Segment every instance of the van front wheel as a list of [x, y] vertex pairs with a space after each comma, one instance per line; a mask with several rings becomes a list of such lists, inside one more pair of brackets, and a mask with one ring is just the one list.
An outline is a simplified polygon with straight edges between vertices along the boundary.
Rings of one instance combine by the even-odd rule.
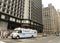
[[19, 39], [21, 37], [17, 36], [16, 39]]

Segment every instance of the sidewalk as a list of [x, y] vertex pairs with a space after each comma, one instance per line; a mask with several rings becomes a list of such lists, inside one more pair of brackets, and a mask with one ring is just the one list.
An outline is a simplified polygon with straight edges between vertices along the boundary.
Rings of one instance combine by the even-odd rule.
[[38, 33], [38, 36], [36, 37], [48, 37], [53, 35], [51, 34], [46, 34], [46, 36], [43, 36], [43, 33]]
[[0, 35], [0, 39], [11, 39], [11, 37], [9, 35], [8, 38], [1, 38], [1, 37]]
[[0, 43], [4, 43], [6, 42], [0, 41]]

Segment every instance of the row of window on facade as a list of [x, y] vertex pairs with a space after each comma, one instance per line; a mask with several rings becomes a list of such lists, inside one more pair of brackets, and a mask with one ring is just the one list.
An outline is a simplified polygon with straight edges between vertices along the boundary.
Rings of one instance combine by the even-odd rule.
[[17, 1], [19, 2], [15, 1], [13, 2], [9, 1], [5, 2], [0, 1], [0, 5], [7, 4], [5, 5], [15, 6], [13, 5], [17, 6], [18, 4], [18, 6], [22, 4], [23, 5], [26, 3], [19, 1], [21, 2]]
[[[5, 19], [3, 20], [7, 19], [5, 15], [1, 15], [1, 19]], [[15, 18], [11, 17], [10, 18], [9, 20], [15, 22]], [[20, 23], [20, 20], [17, 19], [16, 22]]]
[[[13, 18], [14, 17], [10, 17], [9, 20], [10, 21], [14, 22], [21, 23], [21, 20]], [[2, 19], [6, 20], [6, 18], [7, 20], [6, 15], [2, 15], [1, 13], [1, 19]], [[30, 23], [30, 21], [26, 20], [22, 20], [22, 23]], [[38, 25], [38, 24], [31, 22], [32, 26], [34, 23], [34, 25]]]
[[22, 0], [0, 0], [0, 1], [5, 2], [20, 2]]
[[[5, 13], [9, 13], [7, 14], [20, 18], [22, 16], [20, 11], [19, 13], [17, 10], [17, 13], [13, 11], [7, 10], [9, 9], [2, 8], [0, 7], [1, 8], [0, 11]], [[25, 12], [22, 11], [23, 14]]]
[[[10, 19], [8, 20], [15, 22], [15, 21], [19, 23], [21, 23], [21, 20], [13, 18], [14, 17], [10, 17]], [[5, 21], [6, 17], [5, 15], [1, 15], [1, 19], [4, 19]], [[27, 20], [23, 20], [22, 23], [31, 23]]]
[[20, 11], [23, 7], [24, 9], [24, 6], [20, 6], [22, 5], [18, 6], [14, 5], [13, 7], [5, 4], [2, 5], [0, 2], [0, 6], [8, 9], [11, 10], [15, 11], [18, 10]]
[[41, 20], [36, 18], [41, 18], [36, 15], [32, 15], [31, 19], [35, 21], [36, 22], [41, 23], [39, 21]]
[[14, 11], [3, 8], [2, 7], [0, 11], [2, 11], [6, 13], [9, 13], [9, 15], [11, 11], [11, 15], [13, 13], [20, 14], [20, 11], [16, 11], [18, 10]]
[[19, 5], [16, 4], [16, 5], [12, 3], [9, 4], [7, 3], [8, 4], [0, 2], [0, 6], [4, 7], [11, 10], [11, 9], [14, 10], [12, 9], [21, 10], [19, 9], [24, 7], [24, 3], [19, 3]]

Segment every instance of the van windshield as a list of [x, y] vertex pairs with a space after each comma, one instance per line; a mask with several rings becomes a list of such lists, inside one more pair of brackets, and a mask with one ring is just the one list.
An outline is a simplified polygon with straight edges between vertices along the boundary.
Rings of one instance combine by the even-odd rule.
[[21, 29], [20, 31], [19, 29], [18, 33], [22, 33]]
[[12, 32], [17, 33], [22, 33], [22, 31], [20, 30], [15, 30]]

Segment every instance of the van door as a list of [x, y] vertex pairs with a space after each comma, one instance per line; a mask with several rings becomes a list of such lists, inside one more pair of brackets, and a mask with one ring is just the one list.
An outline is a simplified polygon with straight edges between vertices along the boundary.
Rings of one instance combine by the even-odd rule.
[[20, 30], [18, 30], [19, 37], [23, 36], [22, 35], [22, 31]]

